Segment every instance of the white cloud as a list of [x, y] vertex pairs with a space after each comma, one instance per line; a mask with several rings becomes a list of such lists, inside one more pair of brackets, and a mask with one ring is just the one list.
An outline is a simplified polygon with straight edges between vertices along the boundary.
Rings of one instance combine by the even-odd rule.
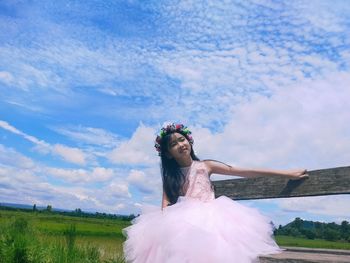
[[21, 108], [35, 112], [39, 112], [43, 111], [43, 108], [37, 105], [29, 105], [24, 102], [20, 101], [25, 99], [23, 98], [15, 98], [17, 99], [7, 100], [3, 101], [9, 104], [17, 106]]
[[158, 159], [154, 149], [155, 131], [153, 128], [140, 124], [132, 136], [128, 141], [121, 142], [119, 146], [114, 149], [108, 156], [108, 157], [112, 162], [122, 164], [136, 164], [141, 165], [145, 164], [147, 165], [151, 165], [156, 163]]
[[[230, 119], [222, 132], [214, 133], [202, 128], [194, 128], [195, 150], [207, 157], [216, 158], [230, 163], [234, 163], [245, 166], [266, 166], [282, 168], [293, 168], [304, 167], [308, 169], [316, 169], [346, 165], [350, 157], [349, 153], [350, 143], [349, 133], [350, 111], [348, 101], [350, 97], [350, 91], [347, 83], [350, 83], [350, 73], [340, 73], [331, 75], [324, 79], [306, 81], [276, 90], [272, 96], [268, 98], [263, 96], [252, 96], [250, 100], [236, 105]], [[196, 140], [197, 130], [199, 136]]]
[[342, 32], [347, 29], [343, 20], [346, 15], [350, 12], [349, 6], [346, 1], [310, 1], [306, 2], [302, 1], [298, 3], [297, 9], [299, 16], [303, 17], [312, 23], [313, 27], [330, 32]]
[[25, 156], [24, 156], [13, 149], [12, 148], [8, 148], [0, 144], [0, 164], [8, 166], [16, 166], [23, 169], [29, 169], [34, 167], [35, 165], [33, 161], [29, 158]]
[[93, 183], [100, 182], [105, 182], [111, 180], [115, 175], [115, 171], [109, 168], [99, 167], [95, 167], [89, 170], [83, 169], [74, 169], [60, 168], [48, 167], [44, 170], [47, 174], [56, 178], [60, 178], [67, 182], [79, 184]]
[[43, 141], [39, 140], [36, 138], [32, 136], [26, 134], [16, 128], [8, 123], [8, 122], [0, 120], [0, 127], [15, 134], [20, 135], [29, 141], [30, 141], [35, 144], [39, 145], [43, 147], [48, 147], [48, 144]]
[[145, 173], [145, 172], [138, 170], [131, 170], [128, 177], [127, 176], [127, 181], [128, 181], [130, 185], [134, 186], [140, 191], [143, 193], [148, 194], [152, 193], [156, 190], [154, 181], [150, 180], [152, 178], [147, 178], [147, 176]]
[[[131, 193], [129, 192], [129, 188], [127, 183], [123, 180], [119, 179], [114, 179], [116, 180], [113, 180], [101, 191], [104, 192], [104, 193], [114, 197], [131, 197]], [[110, 200], [109, 202], [111, 202]]]
[[278, 202], [280, 208], [287, 212], [300, 212], [313, 214], [320, 215], [324, 215], [337, 217], [342, 218], [349, 218], [350, 212], [350, 208], [349, 204], [350, 200], [350, 195], [337, 195], [335, 196], [327, 196], [300, 198], [292, 198], [284, 199]]
[[27, 134], [19, 130], [8, 123], [4, 121], [0, 120], [0, 127], [4, 129], [13, 133], [21, 136], [27, 140], [35, 144], [34, 149], [43, 154], [51, 153], [59, 156], [64, 160], [68, 162], [80, 165], [85, 165], [87, 156], [83, 151], [77, 148], [67, 146], [60, 144], [51, 145], [42, 140], [40, 140], [33, 136]]
[[105, 148], [110, 148], [114, 147], [118, 144], [120, 139], [119, 136], [103, 129], [91, 127], [85, 127], [80, 126], [76, 127], [65, 127], [53, 128], [53, 130], [68, 137], [74, 141], [79, 144], [86, 144], [107, 147]]
[[[29, 47], [2, 45], [0, 47], [0, 57], [5, 62], [11, 62], [11, 73], [3, 71], [0, 75], [0, 80], [5, 81], [10, 84], [15, 88], [34, 93], [36, 89], [40, 88], [43, 93], [46, 90], [54, 91], [68, 95], [71, 81], [79, 85], [95, 85], [99, 86], [103, 83], [109, 85], [110, 81], [117, 75], [121, 78], [126, 79], [130, 79], [134, 78], [137, 71], [135, 65], [130, 62], [121, 51], [125, 47], [116, 42], [110, 44], [109, 48], [101, 50], [91, 48], [74, 39], [66, 38], [57, 38], [47, 33], [45, 41], [42, 38], [35, 48]], [[134, 62], [138, 61], [135, 58], [136, 54], [129, 53], [128, 55]], [[59, 71], [64, 71], [66, 77], [63, 78]], [[50, 25], [55, 27], [58, 25]]]
[[81, 165], [85, 165], [86, 163], [86, 158], [85, 154], [81, 150], [77, 148], [69, 147], [63, 145], [57, 144], [56, 144], [52, 146], [52, 151], [53, 153], [58, 155], [65, 160], [71, 163], [73, 163]]
[[0, 81], [8, 85], [12, 83], [14, 79], [13, 75], [11, 73], [4, 71], [0, 71]]
[[[345, 45], [346, 24], [344, 20], [348, 14], [341, 8], [342, 4], [333, 5], [325, 4], [296, 2], [292, 4], [249, 1], [238, 4], [230, 1], [204, 6], [194, 0], [173, 5], [148, 3], [147, 8], [156, 9], [161, 23], [154, 38], [162, 40], [153, 42], [143, 38], [121, 40], [117, 37], [112, 37], [87, 24], [69, 24], [64, 19], [58, 24], [39, 16], [38, 21], [42, 27], [65, 29], [61, 31], [51, 30], [60, 36], [64, 31], [64, 37], [48, 34], [34, 48], [2, 45], [0, 55], [13, 66], [7, 71], [15, 76], [19, 87], [28, 89], [26, 95], [15, 93], [7, 101], [14, 101], [22, 96], [21, 104], [30, 103], [26, 96], [38, 98], [35, 91], [39, 85], [43, 94], [40, 106], [48, 102], [44, 99], [53, 94], [53, 90], [59, 93], [58, 99], [66, 101], [75, 96], [84, 97], [90, 104], [95, 102], [95, 96], [82, 96], [73, 88], [87, 85], [93, 89], [115, 97], [122, 96], [146, 97], [153, 101], [136, 109], [128, 106], [118, 107], [100, 106], [98, 112], [101, 116], [124, 116], [128, 112], [128, 118], [138, 121], [143, 118], [151, 118], [160, 121], [171, 114], [175, 118], [184, 117], [201, 125], [213, 124], [220, 113], [222, 126], [231, 113], [230, 107], [243, 97], [256, 92], [271, 93], [270, 84], [284, 86], [305, 78], [304, 74], [314, 77], [323, 76], [336, 69], [344, 59], [333, 59], [328, 53], [339, 54]], [[314, 30], [316, 24], [311, 17], [318, 17], [318, 11], [322, 16], [320, 22], [331, 24], [324, 31]], [[73, 40], [67, 36], [67, 32], [79, 32], [80, 38]], [[88, 19], [94, 15], [94, 8], [81, 15]], [[174, 80], [179, 81], [178, 88], [174, 93], [168, 91], [173, 88]], [[26, 17], [19, 25], [19, 30], [26, 30]], [[94, 45], [85, 41], [90, 38], [91, 33], [95, 34]], [[155, 43], [165, 43], [174, 48], [168, 50]], [[334, 33], [333, 27], [338, 27], [342, 30], [331, 36], [327, 33]], [[56, 109], [49, 103], [42, 108]], [[92, 48], [97, 43], [105, 48]], [[85, 89], [82, 94], [88, 94], [90, 89]]]
[[[73, 209], [80, 208], [86, 211], [100, 211], [114, 213], [130, 213], [135, 211], [126, 180], [119, 177], [115, 171], [109, 168], [97, 167], [88, 170], [80, 169], [72, 169], [48, 167], [36, 162], [12, 149], [1, 145], [0, 148], [1, 155], [0, 162], [0, 199], [5, 202], [45, 205], [50, 204], [57, 208]], [[56, 185], [55, 182], [62, 180], [66, 183]], [[97, 188], [94, 184], [96, 183], [102, 184]]]

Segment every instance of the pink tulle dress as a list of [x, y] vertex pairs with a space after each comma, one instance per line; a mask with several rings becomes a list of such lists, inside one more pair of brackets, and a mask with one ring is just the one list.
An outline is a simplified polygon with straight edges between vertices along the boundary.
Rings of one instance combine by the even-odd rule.
[[270, 220], [261, 214], [256, 209], [244, 206], [237, 202], [225, 196], [216, 198], [212, 189], [206, 166], [202, 161], [193, 161], [187, 170], [186, 176], [188, 180], [187, 189], [185, 196], [180, 196], [176, 204], [167, 207], [162, 210], [159, 206], [149, 206], [143, 207], [142, 213], [132, 221], [132, 225], [123, 229], [126, 240], [123, 244], [124, 254], [126, 262], [141, 263], [243, 263], [259, 262], [258, 256], [280, 252], [281, 250], [275, 242], [272, 235], [273, 231]]

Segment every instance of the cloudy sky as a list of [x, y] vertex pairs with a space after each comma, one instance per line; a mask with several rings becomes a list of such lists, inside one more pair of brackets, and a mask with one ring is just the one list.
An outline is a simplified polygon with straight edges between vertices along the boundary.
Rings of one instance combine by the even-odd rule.
[[[214, 158], [240, 167], [285, 169], [304, 168], [311, 170], [349, 165], [350, 155], [350, 6], [348, 0], [262, 1], [257, 0], [229, 1], [137, 1], [27, 1], [1, 0], [0, 8], [0, 202], [46, 205], [50, 204], [55, 208], [76, 209], [123, 214], [139, 213], [142, 204], [161, 204], [161, 184], [158, 157], [153, 147], [153, 141], [158, 130], [166, 122], [183, 122], [193, 131], [196, 152], [200, 158]], [[349, 195], [340, 196], [254, 201], [244, 201], [246, 205], [257, 207], [277, 224], [284, 224], [298, 216], [305, 219], [331, 221], [350, 220]], [[214, 181], [223, 178], [213, 175]]]

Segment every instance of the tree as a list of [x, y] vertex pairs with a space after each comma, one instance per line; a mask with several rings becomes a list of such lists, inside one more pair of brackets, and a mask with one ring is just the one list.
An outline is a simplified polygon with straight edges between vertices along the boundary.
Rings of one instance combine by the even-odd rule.
[[316, 238], [324, 238], [323, 236], [324, 226], [321, 222], [316, 222], [314, 223]]
[[344, 220], [344, 221], [341, 222], [340, 230], [340, 234], [341, 238], [345, 240], [349, 240], [350, 238], [350, 227], [349, 222], [348, 222]]
[[75, 213], [80, 214], [82, 213], [82, 210], [80, 208], [76, 208], [75, 211]]
[[48, 205], [46, 210], [48, 211], [46, 212], [52, 212], [52, 206], [50, 205]]
[[329, 241], [334, 241], [339, 239], [339, 234], [336, 230], [329, 228], [325, 230], [324, 233], [324, 238]]
[[33, 210], [34, 212], [38, 210], [37, 209], [36, 204], [33, 205]]
[[294, 225], [296, 229], [300, 230], [302, 228], [303, 224], [303, 220], [301, 218], [297, 217], [297, 219], [296, 217], [293, 223], [293, 225]]
[[313, 239], [311, 240], [315, 239], [316, 235], [315, 231], [313, 230], [305, 229], [301, 232], [309, 239]]
[[301, 234], [299, 230], [295, 228], [291, 228], [289, 234], [290, 235], [296, 237], [301, 236]]

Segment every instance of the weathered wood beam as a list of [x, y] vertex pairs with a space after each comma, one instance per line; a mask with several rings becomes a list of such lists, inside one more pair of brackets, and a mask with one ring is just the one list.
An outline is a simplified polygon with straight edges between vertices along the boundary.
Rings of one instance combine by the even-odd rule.
[[287, 249], [281, 253], [271, 255], [267, 255], [261, 256], [259, 262], [262, 263], [350, 263], [350, 251], [346, 250], [314, 248], [290, 247], [281, 247]]
[[308, 170], [309, 178], [298, 180], [290, 180], [279, 177], [262, 177], [247, 179], [233, 179], [217, 181], [213, 181], [216, 197], [224, 195], [235, 200], [260, 199], [289, 197], [308, 196], [330, 195], [339, 194], [350, 194], [350, 166], [345, 167], [341, 167], [309, 171]]

